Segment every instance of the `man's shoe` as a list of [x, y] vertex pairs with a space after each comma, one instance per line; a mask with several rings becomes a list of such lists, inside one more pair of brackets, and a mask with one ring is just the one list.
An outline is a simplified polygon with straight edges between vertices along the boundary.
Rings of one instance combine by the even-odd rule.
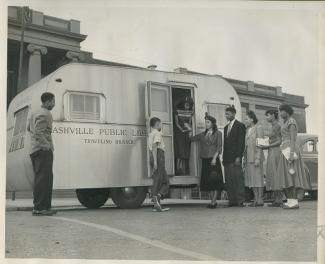
[[274, 203], [274, 202], [270, 204], [268, 204], [268, 207], [280, 207], [283, 205], [279, 203]]
[[51, 216], [55, 214], [55, 212], [51, 210], [35, 210], [35, 208], [32, 212], [32, 215], [35, 216]]
[[245, 207], [244, 203], [240, 203], [236, 206], [241, 207]]

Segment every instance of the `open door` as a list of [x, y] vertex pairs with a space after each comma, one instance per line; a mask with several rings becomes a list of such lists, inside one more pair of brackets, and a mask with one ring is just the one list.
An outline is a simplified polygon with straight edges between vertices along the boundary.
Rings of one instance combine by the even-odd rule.
[[[168, 175], [174, 175], [174, 168], [173, 133], [173, 123], [172, 100], [172, 90], [171, 86], [167, 84], [148, 81], [147, 84], [145, 96], [146, 108], [146, 122], [148, 131], [150, 131], [150, 119], [153, 117], [157, 117], [161, 119], [162, 125], [162, 129], [165, 146], [165, 162], [166, 170]], [[147, 150], [148, 177], [152, 177], [152, 174], [149, 162], [149, 151], [147, 148]]]

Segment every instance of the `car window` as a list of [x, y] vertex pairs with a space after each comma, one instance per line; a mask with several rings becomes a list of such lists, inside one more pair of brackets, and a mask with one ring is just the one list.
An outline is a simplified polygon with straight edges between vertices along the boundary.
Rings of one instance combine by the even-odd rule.
[[316, 142], [313, 140], [309, 140], [305, 142], [302, 146], [302, 152], [306, 153], [310, 153], [317, 152], [317, 142]]

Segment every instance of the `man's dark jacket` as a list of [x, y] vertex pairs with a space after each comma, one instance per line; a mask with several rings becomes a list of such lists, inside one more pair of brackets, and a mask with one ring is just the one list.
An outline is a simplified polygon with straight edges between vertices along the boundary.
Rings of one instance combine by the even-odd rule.
[[245, 148], [245, 142], [246, 128], [244, 124], [236, 120], [235, 120], [228, 136], [227, 137], [228, 125], [225, 126], [224, 131], [224, 141], [223, 160], [223, 164], [225, 164], [234, 163], [237, 157], [242, 158]]

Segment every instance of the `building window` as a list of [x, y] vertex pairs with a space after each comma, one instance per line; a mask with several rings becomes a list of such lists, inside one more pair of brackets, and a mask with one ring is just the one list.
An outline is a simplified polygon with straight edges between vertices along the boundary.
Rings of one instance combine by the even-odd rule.
[[248, 104], [244, 103], [242, 103], [241, 106], [242, 115], [241, 118], [242, 122], [245, 118], [248, 110]]
[[225, 115], [225, 111], [228, 106], [229, 108], [229, 105], [225, 104], [211, 103], [207, 103], [206, 105], [208, 114], [212, 116], [217, 119], [217, 124], [218, 128], [222, 128], [227, 125], [227, 121]]
[[68, 118], [69, 120], [84, 121], [101, 121], [103, 118], [103, 113], [102, 108], [104, 104], [103, 99], [105, 98], [99, 94], [77, 93], [69, 93], [69, 111]]
[[15, 113], [15, 121], [13, 133], [13, 136], [9, 151], [10, 152], [20, 149], [24, 148], [24, 143], [26, 131], [28, 112], [29, 108], [28, 107], [24, 107], [24, 108], [20, 110]]

